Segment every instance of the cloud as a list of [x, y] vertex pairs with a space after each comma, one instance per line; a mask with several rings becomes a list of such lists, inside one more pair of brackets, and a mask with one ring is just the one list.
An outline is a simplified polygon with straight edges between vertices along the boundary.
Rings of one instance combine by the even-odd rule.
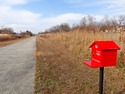
[[64, 0], [64, 2], [71, 3], [79, 3], [85, 0]]
[[19, 33], [20, 31], [24, 31], [29, 30], [35, 34], [36, 34], [42, 30], [41, 26], [40, 26], [36, 24], [33, 23], [28, 25], [22, 24], [9, 24], [4, 27], [9, 27], [13, 28], [15, 32]]
[[26, 31], [26, 30], [30, 30], [35, 33], [39, 32], [39, 31], [41, 27], [39, 22], [40, 22], [42, 14], [35, 13], [28, 10], [22, 9], [23, 10], [15, 9], [14, 10], [13, 5], [23, 4], [27, 4], [30, 1], [30, 2], [33, 1], [37, 1], [39, 0], [0, 0], [0, 27], [9, 27], [13, 28], [15, 32]]
[[[124, 10], [125, 12], [125, 0], [66, 0], [68, 1], [64, 1], [70, 4], [70, 6], [74, 7], [72, 8], [90, 8], [88, 9], [92, 11], [94, 7], [94, 9], [97, 7], [101, 7], [96, 9], [98, 10], [96, 11], [102, 12], [103, 16], [105, 14], [113, 15], [117, 13], [118, 14], [123, 14], [124, 13], [125, 14]], [[71, 3], [74, 3], [73, 6], [72, 5]]]
[[[65, 14], [62, 14], [55, 17], [45, 18], [46, 19], [41, 19], [40, 23], [44, 23], [44, 24], [40, 26], [44, 26], [40, 28], [43, 28], [43, 30], [50, 28], [51, 26], [58, 25], [62, 23], [67, 23], [71, 26], [74, 24], [79, 24], [80, 20], [84, 17], [88, 15], [76, 13], [69, 13]], [[101, 21], [102, 20], [104, 16], [102, 15], [91, 15], [96, 18], [96, 21]]]
[[103, 0], [103, 5], [107, 6], [106, 7], [105, 9], [109, 15], [110, 12], [110, 14], [117, 15], [125, 14], [125, 0], [105, 0], [104, 2]]
[[23, 10], [15, 10], [10, 7], [6, 6], [0, 6], [0, 14], [1, 12], [0, 19], [1, 20], [0, 24], [15, 23], [20, 23], [24, 24], [25, 22], [25, 24], [32, 23], [36, 22], [41, 15], [40, 14], [36, 14], [29, 11]]
[[14, 9], [10, 6], [0, 5], [0, 14], [1, 12], [0, 17], [0, 26], [11, 27], [16, 31], [18, 32], [23, 30], [23, 31], [28, 29], [30, 30], [34, 30], [34, 32], [37, 32], [36, 28], [40, 28], [35, 26], [40, 23], [38, 23], [41, 18], [39, 18], [43, 15], [41, 14], [33, 13], [33, 12], [26, 10], [18, 10]]
[[30, 0], [0, 0], [0, 5], [11, 5], [24, 4], [26, 3]]
[[34, 33], [37, 33], [45, 30], [55, 25], [57, 25], [63, 23], [67, 23], [71, 25], [74, 23], [79, 23], [79, 20], [82, 20], [80, 19], [86, 15], [81, 14], [69, 13], [67, 14], [65, 14], [59, 15], [55, 17], [42, 18], [42, 17], [38, 19], [35, 20], [33, 24], [33, 22], [28, 24], [29, 23], [25, 24], [20, 24], [22, 23], [18, 24], [9, 24], [5, 26], [15, 28], [13, 29], [17, 32], [21, 31], [30, 30]]
[[[124, 4], [125, 6], [125, 0], [100, 0], [102, 1], [98, 0], [94, 0], [96, 1], [90, 0], [91, 1], [85, 0], [64, 0], [65, 2], [70, 3], [75, 3], [80, 2], [79, 6], [80, 4], [80, 7], [84, 7], [84, 5], [88, 6], [92, 6], [105, 5], [106, 3], [107, 6], [120, 7], [125, 7]], [[81, 4], [81, 2], [82, 2], [82, 3]]]
[[[44, 22], [47, 23], [57, 24], [62, 23], [70, 23], [68, 24], [78, 23], [84, 16], [88, 16], [86, 14], [72, 13], [66, 13], [68, 14], [63, 14], [55, 17], [43, 19]], [[97, 18], [97, 21], [101, 20], [104, 16], [100, 15], [91, 15], [96, 18]]]
[[110, 5], [108, 6], [113, 6], [110, 8], [117, 7], [125, 7], [124, 4], [125, 6], [125, 0], [107, 0], [103, 3], [108, 4]]
[[82, 14], [68, 13], [66, 14], [62, 14], [58, 16], [54, 17], [47, 18], [42, 20], [44, 22], [49, 23], [53, 23], [51, 24], [55, 23], [53, 24], [66, 23], [73, 23], [78, 21], [84, 16], [86, 16]]
[[[30, 1], [28, 0], [0, 0], [1, 4], [0, 2], [0, 26], [5, 26], [13, 28], [16, 32], [24, 31], [29, 30], [30, 30], [35, 33], [42, 31], [44, 31], [46, 29], [50, 28], [52, 26], [57, 25], [63, 23], [69, 23], [71, 25], [75, 23], [75, 24], [79, 23], [80, 20], [85, 16], [87, 15], [80, 13], [82, 14], [78, 13], [66, 13], [58, 15], [54, 17], [43, 18], [42, 15], [42, 14], [35, 13], [28, 10], [23, 10], [25, 9], [19, 10], [18, 8], [18, 10], [13, 8], [12, 6], [18, 4], [25, 4]], [[102, 19], [103, 16], [99, 15], [91, 15], [97, 18], [98, 20]], [[68, 0], [71, 2], [80, 2], [85, 0]]]
[[[71, 25], [75, 23], [75, 24], [79, 23], [80, 20], [85, 16], [87, 15], [76, 13], [72, 13], [62, 14], [55, 17], [42, 18], [42, 14], [37, 14], [29, 11], [23, 10], [15, 10], [10, 7], [6, 6], [0, 6], [0, 14], [1, 12], [0, 18], [1, 22], [0, 23], [1, 25], [13, 28], [15, 32], [26, 31], [26, 30], [30, 30], [34, 33], [37, 33], [45, 30], [51, 27], [52, 26], [57, 25], [63, 23], [69, 23]], [[102, 16], [100, 15], [91, 15], [97, 18], [98, 20], [102, 18]]]
[[86, 15], [82, 14], [72, 13], [68, 13], [66, 14], [62, 14], [54, 17], [50, 17], [46, 18], [40, 20], [41, 28], [43, 31], [53, 26], [58, 25], [64, 23], [68, 23], [70, 25], [74, 24], [75, 22], [75, 24], [79, 23], [79, 21]]
[[[12, 10], [8, 12], [10, 13], [10, 17], [8, 14], [2, 16], [4, 17], [2, 17], [0, 15], [0, 18], [1, 18], [5, 18], [3, 20], [4, 21], [3, 24], [7, 24], [5, 26], [13, 28], [16, 32], [24, 31], [26, 30], [30, 30], [34, 33], [41, 32], [39, 31], [44, 31], [46, 29], [50, 28], [52, 26], [57, 25], [63, 23], [69, 23], [71, 25], [74, 23], [78, 23], [81, 19], [81, 18], [85, 16], [86, 15], [80, 14], [71, 13], [59, 15], [55, 17], [44, 18], [40, 17], [39, 16], [41, 15], [37, 14], [30, 13], [26, 11], [22, 11], [22, 13], [19, 11], [19, 13], [15, 13], [18, 11], [14, 11], [7, 7], [3, 7], [7, 10], [5, 11]], [[21, 18], [21, 15], [19, 15], [23, 13], [24, 14], [28, 15], [25, 17], [24, 17], [25, 15]], [[11, 15], [12, 11], [15, 16], [15, 18], [13, 17], [11, 17], [12, 13]], [[2, 19], [0, 19], [1, 21]], [[9, 18], [6, 18], [7, 17]]]

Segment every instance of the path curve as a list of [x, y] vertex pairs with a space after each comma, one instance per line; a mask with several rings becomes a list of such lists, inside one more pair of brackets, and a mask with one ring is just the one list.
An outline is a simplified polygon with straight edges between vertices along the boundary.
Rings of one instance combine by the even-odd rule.
[[27, 39], [17, 43], [13, 44], [0, 48], [0, 94], [33, 94], [34, 86], [34, 82], [35, 68], [35, 58], [33, 54], [35, 50], [36, 42], [36, 38], [34, 37]]

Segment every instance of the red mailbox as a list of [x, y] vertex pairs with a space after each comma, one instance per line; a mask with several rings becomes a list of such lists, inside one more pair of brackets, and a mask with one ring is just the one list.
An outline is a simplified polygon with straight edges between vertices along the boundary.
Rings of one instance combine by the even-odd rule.
[[92, 55], [91, 59], [92, 60], [88, 62], [84, 62], [85, 64], [92, 68], [101, 67], [116, 66], [117, 51], [117, 50], [121, 50], [120, 49], [113, 41], [95, 41], [88, 47], [91, 48], [92, 48], [91, 57]]

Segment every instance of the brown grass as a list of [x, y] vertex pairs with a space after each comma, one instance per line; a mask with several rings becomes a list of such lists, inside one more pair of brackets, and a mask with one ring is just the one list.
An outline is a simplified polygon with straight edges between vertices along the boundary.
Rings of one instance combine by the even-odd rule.
[[[90, 33], [75, 31], [77, 32], [62, 33], [58, 33], [46, 35], [41, 35], [37, 36], [37, 40], [36, 47], [37, 45], [36, 52], [36, 64], [35, 85], [35, 89], [34, 94], [98, 94], [99, 68], [93, 68], [95, 69], [90, 68], [82, 63], [83, 61], [87, 61], [91, 60], [91, 49], [88, 48], [90, 44], [94, 41], [98, 40], [113, 40], [122, 48], [118, 53], [118, 63], [120, 63], [121, 64], [121, 60], [119, 59], [124, 57], [122, 50], [123, 52], [122, 42], [119, 42], [119, 38], [118, 35], [108, 37], [108, 39], [106, 33]], [[109, 67], [105, 68], [104, 81], [104, 94], [124, 94], [125, 92], [125, 69], [123, 63], [120, 67], [117, 63], [117, 67]], [[120, 56], [119, 58], [119, 56], [122, 52], [122, 57]], [[125, 61], [122, 61], [124, 64], [125, 62]]]
[[9, 34], [3, 34], [5, 35], [0, 35], [0, 41], [4, 41], [13, 40], [20, 38], [27, 37], [23, 35], [19, 35]]
[[6, 46], [10, 44], [12, 44], [25, 39], [29, 38], [29, 36], [25, 36], [17, 35], [0, 35], [0, 47], [2, 47]]

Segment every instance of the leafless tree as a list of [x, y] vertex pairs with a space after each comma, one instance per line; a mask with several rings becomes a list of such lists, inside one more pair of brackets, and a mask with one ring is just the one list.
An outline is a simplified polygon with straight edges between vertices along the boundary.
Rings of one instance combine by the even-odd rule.
[[119, 25], [125, 25], [125, 15], [120, 15], [118, 19]]
[[64, 24], [54, 26], [46, 30], [46, 32], [61, 32], [65, 31], [66, 32], [70, 31], [70, 26], [66, 23], [62, 23]]
[[88, 18], [84, 17], [80, 20], [80, 24], [86, 26], [87, 24], [87, 19]]
[[110, 21], [110, 26], [118, 26], [118, 20], [115, 18], [111, 18]]
[[0, 30], [0, 34], [16, 34], [12, 28], [4, 27], [6, 28], [1, 28]]
[[85, 26], [88, 25], [93, 25], [96, 19], [97, 18], [92, 17], [94, 16], [88, 15], [84, 17], [80, 20], [80, 24]]
[[96, 19], [97, 18], [92, 17], [94, 16], [88, 15], [87, 18], [88, 19], [88, 23], [89, 25], [93, 25]]

